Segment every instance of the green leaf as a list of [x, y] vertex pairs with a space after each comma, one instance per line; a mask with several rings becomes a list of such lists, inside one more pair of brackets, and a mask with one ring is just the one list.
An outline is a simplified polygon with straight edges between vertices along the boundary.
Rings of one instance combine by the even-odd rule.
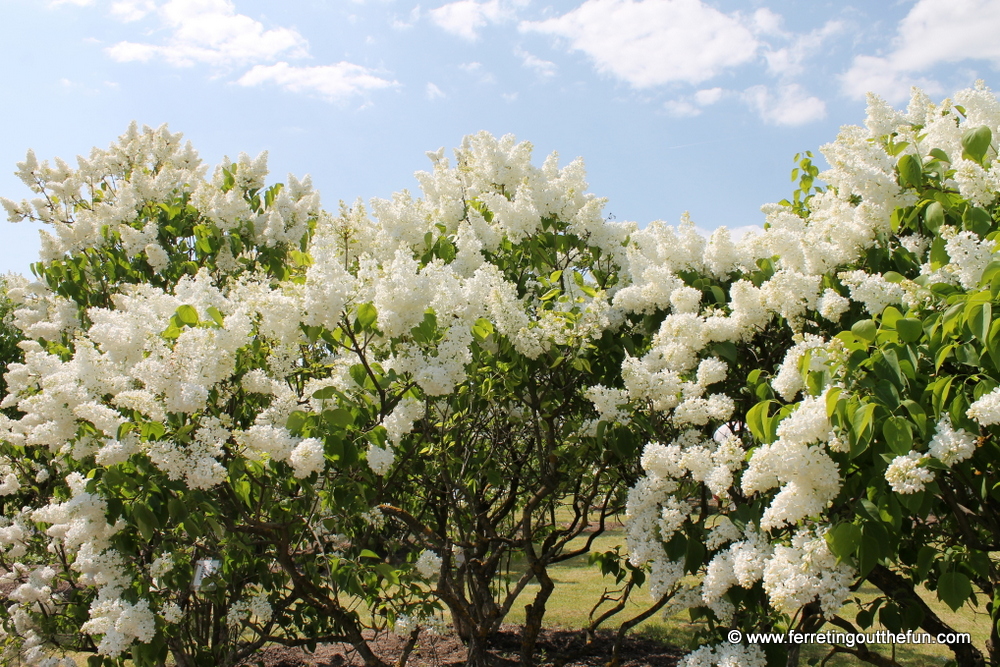
[[881, 549], [876, 539], [867, 534], [863, 534], [861, 540], [858, 550], [858, 573], [861, 577], [865, 577], [874, 567], [880, 555]]
[[323, 419], [330, 425], [340, 428], [346, 428], [354, 424], [354, 419], [353, 415], [348, 409], [341, 408], [330, 410], [323, 411]]
[[149, 508], [145, 504], [139, 503], [135, 503], [132, 509], [132, 516], [136, 523], [143, 538], [147, 541], [151, 540], [155, 532], [158, 527], [158, 523], [155, 516]]
[[180, 523], [184, 521], [188, 514], [186, 507], [182, 501], [176, 497], [172, 497], [168, 502], [168, 513], [171, 520], [176, 523]]
[[896, 329], [900, 339], [906, 343], [913, 343], [918, 341], [921, 337], [923, 333], [923, 328], [921, 320], [914, 318], [904, 318], [896, 321]]
[[876, 407], [876, 403], [868, 403], [858, 409], [853, 416], [852, 423], [853, 429], [858, 439], [862, 439], [867, 430], [871, 427], [874, 413]]
[[374, 305], [370, 303], [359, 304], [356, 312], [358, 324], [364, 329], [370, 328], [377, 321], [377, 311]]
[[972, 587], [969, 578], [964, 574], [957, 572], [948, 572], [940, 576], [937, 588], [938, 598], [944, 602], [956, 612], [962, 607], [965, 602], [972, 594]]
[[312, 398], [320, 400], [326, 400], [334, 398], [338, 393], [336, 388], [332, 386], [328, 386], [320, 389], [312, 393]]
[[559, 295], [562, 291], [558, 288], [553, 288], [544, 294], [540, 299], [542, 301], [547, 301], [552, 299]]
[[285, 427], [291, 432], [295, 434], [298, 434], [305, 423], [307, 418], [307, 414], [297, 409], [290, 414]]
[[935, 201], [927, 206], [925, 210], [925, 224], [929, 230], [936, 233], [941, 226], [945, 223], [945, 215], [943, 206], [939, 202]]
[[917, 563], [916, 569], [920, 579], [926, 577], [929, 572], [938, 553], [938, 549], [929, 545], [923, 545], [918, 552]]
[[[883, 278], [886, 282], [895, 283], [899, 283], [903, 282], [906, 278], [901, 274], [895, 271], [888, 271], [883, 274]], [[899, 313], [898, 309], [892, 308], [898, 315]], [[883, 321], [885, 321], [885, 316], [883, 313]]]
[[746, 422], [751, 431], [752, 435], [760, 442], [767, 442], [768, 440], [765, 425], [765, 420], [768, 416], [769, 407], [775, 401], [768, 400], [759, 403], [749, 410], [746, 418]]
[[871, 319], [857, 321], [851, 328], [851, 332], [860, 339], [868, 342], [872, 342], [875, 340], [877, 331], [876, 323]]
[[826, 397], [826, 408], [827, 418], [832, 417], [836, 411], [843, 389], [839, 387], [831, 387], [828, 391]]
[[840, 560], [845, 560], [851, 557], [860, 545], [862, 537], [862, 531], [857, 525], [850, 523], [842, 523], [826, 533], [826, 540], [832, 553]]
[[956, 346], [953, 343], [940, 348], [935, 355], [935, 371], [939, 370], [941, 366], [947, 359]]
[[912, 400], [907, 399], [902, 402], [902, 406], [906, 408], [912, 420], [917, 426], [921, 433], [925, 432], [927, 425], [927, 416], [923, 407], [918, 403]]
[[359, 387], [364, 387], [367, 381], [370, 379], [364, 365], [359, 363], [360, 364], [355, 364], [350, 367], [349, 372], [350, 376]]
[[200, 320], [197, 311], [193, 306], [187, 305], [182, 305], [177, 309], [176, 314], [178, 318], [184, 325], [193, 326], [197, 326]]
[[990, 326], [992, 322], [992, 312], [990, 302], [970, 304], [968, 311], [967, 318], [970, 328], [974, 336], [984, 343], [986, 343], [989, 337]]
[[991, 214], [987, 211], [979, 207], [973, 206], [969, 206], [963, 214], [963, 225], [965, 229], [970, 230], [982, 237], [988, 236], [993, 226], [993, 220]]
[[220, 327], [224, 325], [224, 317], [220, 311], [214, 306], [209, 306], [206, 311], [209, 315]]
[[159, 422], [143, 422], [140, 427], [140, 432], [144, 440], [157, 440], [163, 437], [166, 431], [164, 425]]
[[963, 158], [971, 160], [981, 164], [990, 146], [992, 135], [990, 128], [986, 126], [982, 126], [964, 131], [961, 142], [963, 149]]
[[922, 173], [922, 168], [919, 162], [914, 156], [908, 154], [901, 157], [897, 163], [897, 167], [900, 179], [900, 183], [904, 186], [909, 185], [915, 188], [919, 187], [921, 183]]
[[939, 148], [934, 148], [929, 151], [930, 156], [942, 161], [950, 163], [951, 161], [948, 155], [944, 151]]
[[359, 558], [371, 558], [381, 560], [381, 558], [377, 554], [372, 551], [368, 549], [364, 549], [359, 553]]
[[937, 235], [931, 243], [930, 258], [933, 270], [950, 263], [951, 259], [946, 250], [946, 243], [944, 239]]
[[894, 348], [890, 347], [882, 351], [881, 358], [876, 360], [876, 373], [884, 377], [889, 380], [899, 388], [904, 388], [906, 383], [899, 365], [898, 357]]
[[982, 275], [979, 285], [984, 287], [990, 285], [994, 277], [1000, 274], [1000, 261], [992, 260], [987, 266]]
[[912, 430], [908, 421], [904, 418], [896, 416], [891, 416], [883, 424], [883, 434], [890, 449], [897, 455], [905, 455], [912, 449], [913, 441], [913, 437]]
[[491, 322], [484, 318], [478, 318], [472, 328], [473, 335], [482, 340], [484, 340], [494, 333], [494, 328]]

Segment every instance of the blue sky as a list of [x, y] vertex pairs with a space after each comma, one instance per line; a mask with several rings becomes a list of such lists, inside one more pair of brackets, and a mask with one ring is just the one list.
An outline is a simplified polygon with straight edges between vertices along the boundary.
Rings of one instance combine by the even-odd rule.
[[[844, 3], [725, 0], [287, 0], [0, 0], [0, 56], [6, 81], [0, 115], [0, 195], [18, 200], [31, 194], [12, 174], [29, 147], [42, 158], [72, 158], [109, 144], [133, 121], [183, 132], [210, 165], [227, 156], [268, 150], [272, 181], [310, 173], [327, 209], [335, 210], [339, 199], [386, 197], [403, 188], [418, 189], [412, 172], [429, 167], [424, 152], [458, 145], [464, 135], [484, 129], [533, 142], [537, 162], [556, 149], [564, 162], [583, 156], [592, 192], [610, 198], [605, 212], [620, 220], [676, 222], [685, 210], [704, 230], [762, 224], [759, 205], [788, 196], [792, 155], [835, 139], [838, 126], [863, 122], [866, 90], [903, 105], [914, 83], [941, 98], [980, 79], [1000, 89], [1000, 2], [985, 0], [924, 0]], [[0, 271], [27, 271], [37, 252], [37, 227], [1, 222]]]

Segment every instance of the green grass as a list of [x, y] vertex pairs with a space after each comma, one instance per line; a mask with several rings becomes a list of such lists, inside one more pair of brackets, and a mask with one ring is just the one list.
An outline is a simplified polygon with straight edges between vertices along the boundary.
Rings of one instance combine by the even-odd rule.
[[[550, 567], [549, 571], [556, 587], [546, 606], [545, 626], [579, 630], [587, 626], [589, 612], [607, 587], [616, 588], [612, 577], [602, 577], [597, 565], [590, 565], [586, 554]], [[956, 613], [936, 598], [936, 594], [922, 589], [920, 595], [932, 610], [957, 632], [970, 632], [975, 646], [985, 653], [990, 624], [985, 610], [967, 605]], [[632, 630], [638, 634], [683, 648], [690, 646], [697, 626], [689, 621], [687, 611], [667, 619], [658, 613]], [[895, 659], [903, 665], [918, 667], [939, 667], [954, 657], [947, 645], [917, 644], [894, 646], [875, 646], [870, 648]], [[640, 589], [633, 592], [627, 607], [620, 613], [608, 620], [602, 628], [617, 629], [622, 622], [643, 612], [653, 602], [645, 589]], [[531, 601], [538, 589], [538, 584], [532, 583], [527, 586], [513, 606], [506, 621], [513, 623], [524, 623], [524, 605]], [[593, 551], [604, 551], [624, 543], [624, 530], [614, 528], [597, 538], [593, 546]], [[821, 645], [805, 645], [802, 652], [802, 664], [818, 664], [829, 652], [829, 648]], [[838, 654], [825, 663], [830, 667], [845, 667], [858, 664], [858, 659], [848, 654]], [[866, 584], [855, 595], [864, 604], [878, 597], [878, 590]], [[859, 608], [853, 602], [845, 606], [840, 615], [852, 622]], [[837, 632], [842, 630], [827, 623], [820, 632]], [[877, 623], [864, 631], [873, 632], [886, 629]]]

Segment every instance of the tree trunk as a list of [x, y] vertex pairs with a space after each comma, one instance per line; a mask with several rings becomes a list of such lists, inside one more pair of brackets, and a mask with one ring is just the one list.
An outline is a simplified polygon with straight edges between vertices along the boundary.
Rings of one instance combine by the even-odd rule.
[[467, 659], [464, 667], [492, 667], [493, 663], [492, 657], [489, 655], [487, 637], [474, 633], [469, 639], [466, 645], [467, 651]]
[[525, 606], [526, 614], [525, 624], [522, 635], [521, 659], [523, 667], [533, 667], [535, 648], [542, 626], [542, 622], [546, 609], [546, 603], [554, 589], [554, 585], [544, 566], [536, 563], [534, 567], [535, 576], [541, 587], [536, 594], [533, 602]]

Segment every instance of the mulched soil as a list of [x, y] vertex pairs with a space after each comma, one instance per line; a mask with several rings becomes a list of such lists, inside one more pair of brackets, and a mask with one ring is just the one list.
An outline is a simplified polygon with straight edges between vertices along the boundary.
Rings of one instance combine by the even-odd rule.
[[[612, 659], [613, 633], [600, 631], [596, 641], [589, 647], [585, 647], [580, 631], [545, 629], [539, 639], [536, 652], [537, 667], [604, 667]], [[351, 647], [343, 644], [322, 644], [312, 654], [298, 648], [274, 647], [266, 649], [249, 664], [262, 664], [266, 667], [361, 667], [363, 663]], [[461, 641], [453, 635], [436, 635], [424, 633], [407, 660], [407, 667], [459, 667], [465, 664], [466, 653]], [[630, 635], [622, 646], [620, 667], [674, 667], [685, 652], [656, 641]], [[490, 652], [497, 667], [512, 667], [519, 665], [520, 627], [506, 624], [495, 640]], [[406, 643], [405, 638], [391, 634], [384, 634], [370, 642], [375, 653], [389, 665], [395, 665]]]

